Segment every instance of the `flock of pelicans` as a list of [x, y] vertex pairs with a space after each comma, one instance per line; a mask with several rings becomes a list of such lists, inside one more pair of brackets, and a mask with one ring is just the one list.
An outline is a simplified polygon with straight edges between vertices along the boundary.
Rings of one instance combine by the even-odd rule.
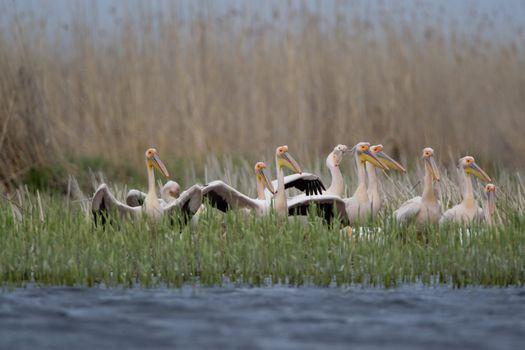
[[[92, 199], [92, 210], [96, 223], [100, 218], [104, 223], [111, 214], [118, 214], [136, 219], [144, 216], [156, 220], [166, 215], [182, 215], [196, 219], [205, 207], [204, 202], [223, 212], [233, 210], [262, 217], [273, 213], [280, 218], [294, 215], [306, 215], [313, 204], [316, 208], [315, 212], [329, 222], [337, 219], [344, 225], [352, 225], [377, 214], [381, 206], [381, 198], [378, 187], [376, 169], [406, 172], [404, 167], [385, 153], [382, 145], [371, 146], [368, 142], [359, 142], [350, 151], [355, 158], [358, 175], [358, 185], [351, 198], [344, 198], [344, 182], [339, 166], [349, 148], [344, 145], [337, 145], [325, 160], [332, 176], [332, 183], [327, 189], [317, 175], [302, 172], [301, 167], [290, 154], [287, 146], [279, 146], [275, 151], [276, 179], [272, 182], [264, 162], [258, 162], [255, 167], [257, 198], [251, 198], [222, 181], [213, 181], [204, 186], [194, 185], [183, 192], [175, 181], [168, 181], [161, 190], [161, 198], [157, 197], [154, 173], [154, 167], [166, 177], [170, 177], [155, 148], [148, 149], [145, 154], [148, 178], [148, 193], [130, 189], [125, 204], [117, 200], [104, 183], [99, 186]], [[400, 225], [412, 222], [419, 226], [453, 223], [469, 224], [475, 222], [483, 222], [489, 225], [493, 223], [493, 217], [495, 213], [495, 193], [496, 189], [487, 173], [478, 166], [473, 157], [466, 156], [458, 160], [464, 180], [463, 201], [442, 213], [440, 203], [434, 191], [434, 181], [440, 181], [440, 175], [432, 147], [423, 148], [422, 157], [425, 170], [422, 195], [413, 198], [403, 203], [394, 213], [395, 218]], [[474, 176], [489, 184], [485, 185], [486, 199], [481, 209], [474, 196], [471, 176]], [[286, 192], [287, 188], [296, 188], [304, 194], [288, 197]], [[291, 170], [294, 174], [285, 176], [284, 168]]]

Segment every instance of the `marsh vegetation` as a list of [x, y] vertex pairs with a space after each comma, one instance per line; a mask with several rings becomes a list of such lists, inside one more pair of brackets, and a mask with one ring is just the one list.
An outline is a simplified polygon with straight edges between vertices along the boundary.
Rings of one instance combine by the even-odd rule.
[[[525, 188], [520, 176], [525, 150], [525, 42], [519, 24], [507, 23], [510, 35], [500, 36], [493, 19], [503, 15], [471, 12], [467, 26], [454, 25], [438, 8], [423, 4], [393, 12], [378, 7], [371, 17], [364, 2], [342, 4], [331, 15], [288, 3], [262, 15], [249, 7], [217, 13], [212, 5], [169, 6], [159, 12], [143, 3], [131, 12], [110, 11], [109, 26], [98, 26], [90, 9], [72, 4], [70, 20], [65, 24], [48, 22], [39, 12], [25, 13], [6, 5], [0, 16], [0, 189], [7, 199], [0, 199], [0, 280], [12, 286], [29, 283], [90, 286], [101, 282], [107, 285], [178, 286], [188, 281], [212, 285], [228, 280], [257, 285], [268, 279], [294, 285], [354, 284], [392, 286], [404, 283], [499, 286], [523, 285], [525, 266]], [[329, 178], [323, 164], [327, 153], [338, 143], [355, 144], [358, 140], [384, 144], [389, 153], [408, 166], [408, 175], [382, 176], [385, 206], [377, 219], [362, 223], [351, 238], [315, 219], [306, 227], [292, 223], [278, 224], [274, 218], [245, 220], [233, 213], [223, 216], [210, 211], [195, 229], [167, 219], [160, 224], [123, 222], [104, 228], [94, 227], [84, 209], [86, 200], [68, 179], [69, 173], [77, 176], [82, 191], [89, 197], [102, 173], [122, 200], [127, 189], [143, 184], [143, 150], [152, 145], [159, 150], [174, 179], [184, 186], [220, 179], [249, 194], [254, 194], [253, 163], [270, 159], [275, 146], [287, 143], [305, 169]], [[443, 209], [460, 200], [459, 182], [454, 169], [458, 157], [470, 153], [495, 180], [498, 190], [499, 224], [493, 227], [430, 229], [422, 240], [414, 227], [399, 229], [390, 216], [401, 202], [419, 193], [421, 173], [417, 159], [423, 146], [433, 146], [445, 175], [438, 191]], [[348, 191], [356, 187], [351, 160], [342, 165]]]

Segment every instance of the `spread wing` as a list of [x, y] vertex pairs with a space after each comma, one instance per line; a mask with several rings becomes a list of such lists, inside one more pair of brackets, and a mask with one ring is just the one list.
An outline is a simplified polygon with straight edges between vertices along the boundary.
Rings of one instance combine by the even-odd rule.
[[459, 205], [455, 205], [455, 206], [445, 211], [441, 217], [439, 221], [439, 225], [443, 225], [449, 223], [455, 222], [459, 223], [461, 222], [463, 218], [460, 214], [459, 211], [460, 207]]
[[135, 189], [132, 189], [127, 193], [126, 198], [126, 204], [131, 207], [135, 207], [142, 206], [146, 197], [146, 193], [140, 191]]
[[194, 215], [198, 210], [202, 203], [202, 187], [198, 185], [194, 185], [181, 193], [178, 198], [166, 204], [162, 205], [165, 212], [172, 213], [172, 211], [180, 209], [183, 213], [190, 215]]
[[421, 209], [421, 203], [422, 197], [418, 196], [405, 202], [393, 213], [396, 219], [399, 224], [403, 224], [416, 217]]
[[[296, 174], [285, 176], [284, 181], [285, 185], [285, 189], [291, 188], [295, 188], [303, 192], [308, 196], [317, 194], [321, 195], [326, 189], [321, 179], [317, 175], [309, 173], [303, 173], [299, 174]], [[276, 188], [278, 183], [275, 179], [272, 183], [273, 187]], [[271, 193], [266, 189], [267, 198]]]
[[260, 205], [259, 201], [251, 198], [245, 195], [222, 181], [215, 181], [210, 183], [202, 188], [202, 196], [203, 200], [207, 200], [212, 206], [221, 211], [225, 212], [229, 210], [233, 210], [246, 208], [254, 210]]
[[128, 205], [124, 204], [117, 200], [109, 190], [106, 184], [101, 184], [96, 191], [93, 197], [92, 201], [92, 205], [91, 209], [95, 223], [96, 225], [99, 219], [102, 225], [106, 223], [108, 216], [111, 211], [116, 211], [123, 215], [128, 214], [134, 217], [138, 217], [141, 215], [142, 207], [132, 207]]
[[315, 205], [317, 214], [329, 222], [331, 222], [335, 219], [340, 221], [344, 224], [348, 224], [348, 220], [345, 203], [340, 197], [329, 195], [305, 197], [291, 199], [288, 204], [288, 211], [289, 215], [307, 215], [310, 207]]

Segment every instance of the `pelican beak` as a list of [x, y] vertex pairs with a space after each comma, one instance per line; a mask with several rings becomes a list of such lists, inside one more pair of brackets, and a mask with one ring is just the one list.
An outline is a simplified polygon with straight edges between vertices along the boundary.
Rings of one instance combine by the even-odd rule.
[[489, 182], [492, 180], [491, 179], [484, 170], [479, 167], [476, 162], [472, 162], [465, 170], [466, 173], [469, 173], [475, 176], [484, 182]]
[[424, 158], [426, 165], [429, 171], [432, 176], [436, 181], [440, 181], [440, 176], [438, 168], [433, 156], [429, 156], [429, 157]]
[[496, 196], [495, 191], [489, 191], [488, 193], [487, 191], [488, 210], [491, 215], [495, 215], [494, 214], [496, 210]]
[[388, 169], [393, 170], [401, 171], [402, 172], [406, 172], [406, 170], [403, 166], [388, 155], [385, 152], [381, 151], [375, 154], [377, 158], [379, 158], [382, 163], [386, 165]]
[[361, 151], [359, 157], [362, 162], [368, 161], [369, 162], [375, 166], [384, 170], [388, 170], [388, 166], [387, 166], [380, 160], [379, 160], [377, 156], [370, 151], [370, 149], [366, 149], [368, 150]]
[[277, 193], [276, 192], [273, 186], [269, 176], [268, 172], [265, 168], [261, 168], [263, 169], [257, 170], [257, 176], [258, 180], [262, 182], [265, 187], [273, 194]]
[[287, 167], [293, 171], [300, 174], [302, 173], [302, 171], [299, 165], [291, 155], [287, 152], [284, 153], [280, 155], [280, 160], [279, 165]]
[[154, 166], [167, 178], [169, 177], [169, 174], [165, 166], [156, 153], [151, 158], [151, 160]]

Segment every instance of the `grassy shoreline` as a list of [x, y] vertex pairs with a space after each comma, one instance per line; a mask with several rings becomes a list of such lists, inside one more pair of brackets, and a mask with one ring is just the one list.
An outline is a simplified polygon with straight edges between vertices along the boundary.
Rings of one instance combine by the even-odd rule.
[[[525, 237], [521, 229], [525, 224], [525, 215], [512, 207], [502, 209], [506, 211], [505, 224], [496, 228], [472, 227], [470, 238], [466, 230], [455, 227], [429, 232], [425, 240], [420, 240], [414, 226], [403, 229], [396, 227], [387, 215], [365, 224], [370, 234], [365, 235], [357, 233], [351, 238], [339, 231], [339, 227], [328, 228], [315, 218], [305, 227], [294, 222], [278, 223], [272, 218], [262, 220], [248, 219], [236, 214], [220, 215], [211, 211], [204, 216], [196, 228], [183, 227], [176, 221], [172, 226], [167, 219], [156, 226], [146, 221], [137, 223], [123, 222], [104, 228], [94, 227], [75, 203], [56, 196], [25, 194], [23, 219], [16, 220], [9, 205], [4, 202], [0, 207], [0, 281], [9, 286], [16, 287], [31, 283], [43, 285], [92, 286], [101, 283], [110, 286], [133, 286], [137, 284], [146, 287], [162, 285], [178, 287], [187, 282], [198, 282], [204, 285], [220, 285], [226, 278], [233, 282], [241, 281], [250, 285], [263, 285], [266, 278], [271, 277], [274, 282], [295, 285], [313, 284], [319, 286], [356, 284], [366, 286], [394, 287], [401, 284], [418, 282], [427, 285], [445, 284], [456, 287], [473, 286], [522, 286], [525, 280]], [[385, 208], [384, 213], [390, 213], [392, 208]]]

